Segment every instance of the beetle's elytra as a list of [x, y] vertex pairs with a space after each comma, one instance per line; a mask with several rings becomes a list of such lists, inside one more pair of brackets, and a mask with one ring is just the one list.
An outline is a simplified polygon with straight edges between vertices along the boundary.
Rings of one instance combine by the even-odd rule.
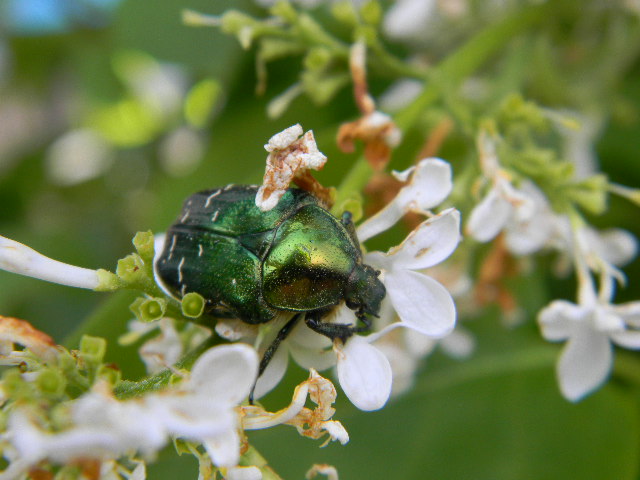
[[[234, 317], [251, 324], [269, 322], [281, 311], [299, 312], [288, 327], [283, 329], [272, 349], [285, 337], [302, 313], [309, 327], [330, 338], [345, 338], [369, 326], [367, 315], [377, 315], [386, 291], [375, 270], [362, 262], [362, 253], [348, 212], [340, 221], [322, 207], [314, 196], [300, 189], [288, 189], [274, 209], [263, 213], [255, 204], [257, 186], [230, 186], [224, 188], [199, 192], [187, 199], [177, 221], [167, 231], [164, 249], [156, 263], [156, 272], [163, 285], [177, 299], [194, 291], [206, 298], [208, 314], [215, 317]], [[343, 300], [365, 324], [364, 328], [322, 322], [322, 317]], [[265, 354], [261, 371], [269, 360]]]

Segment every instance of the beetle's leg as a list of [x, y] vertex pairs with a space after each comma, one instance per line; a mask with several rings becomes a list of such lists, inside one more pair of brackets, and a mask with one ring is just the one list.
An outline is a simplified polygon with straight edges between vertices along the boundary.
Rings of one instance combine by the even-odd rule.
[[327, 312], [322, 310], [318, 312], [307, 313], [305, 320], [308, 327], [332, 340], [332, 341], [337, 338], [341, 339], [343, 343], [354, 334], [369, 331], [371, 326], [370, 319], [363, 316], [357, 316], [364, 324], [364, 326], [356, 326], [349, 324], [339, 324], [326, 322], [322, 322], [321, 319]]
[[291, 332], [303, 314], [302, 312], [295, 315], [282, 327], [273, 341], [266, 350], [263, 355], [259, 365], [258, 375], [257, 376], [249, 396], [249, 402], [252, 406], [253, 404], [254, 391], [259, 377], [263, 374], [280, 344]]

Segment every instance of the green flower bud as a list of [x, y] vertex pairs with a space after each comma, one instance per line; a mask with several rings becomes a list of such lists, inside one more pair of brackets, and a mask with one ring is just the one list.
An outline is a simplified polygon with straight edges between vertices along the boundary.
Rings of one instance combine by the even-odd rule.
[[54, 430], [61, 430], [67, 427], [73, 423], [72, 415], [68, 404], [62, 403], [55, 405], [51, 408], [49, 417], [51, 426]]
[[601, 174], [589, 177], [573, 185], [567, 192], [568, 197], [586, 211], [595, 215], [603, 214], [606, 210], [607, 204], [608, 182], [606, 176]]
[[226, 12], [225, 12], [221, 18], [221, 30], [226, 33], [235, 34], [244, 50], [249, 48], [257, 32], [264, 31], [261, 23], [249, 16], [237, 11], [231, 10]]
[[332, 56], [330, 51], [325, 48], [320, 47], [318, 48], [314, 48], [310, 50], [304, 59], [304, 65], [306, 69], [318, 71], [325, 69], [331, 60]]
[[45, 368], [39, 372], [38, 376], [35, 383], [39, 391], [46, 396], [51, 397], [58, 397], [65, 393], [66, 385], [66, 380], [60, 370], [52, 368]]
[[106, 381], [112, 386], [114, 386], [120, 382], [122, 377], [122, 374], [118, 367], [112, 364], [102, 365], [98, 368], [96, 375], [97, 377]]
[[147, 265], [153, 265], [154, 253], [154, 237], [152, 231], [147, 231], [145, 232], [137, 232], [133, 240], [133, 244], [141, 258], [143, 262]]
[[377, 0], [369, 0], [363, 4], [360, 10], [361, 17], [364, 22], [370, 25], [377, 26], [380, 22], [382, 18], [382, 8]]
[[309, 15], [305, 14], [301, 14], [296, 25], [299, 32], [303, 38], [305, 40], [311, 43], [322, 44], [330, 46], [336, 49], [344, 49], [343, 45], [326, 32], [321, 25], [317, 22]]
[[142, 283], [146, 280], [146, 276], [142, 259], [138, 254], [131, 254], [119, 260], [117, 265], [116, 274], [119, 277], [128, 284]]
[[104, 338], [91, 336], [87, 335], [83, 335], [80, 341], [80, 353], [84, 359], [93, 363], [97, 364], [102, 362], [106, 351], [107, 343]]
[[299, 55], [307, 50], [303, 45], [287, 40], [275, 38], [264, 38], [260, 43], [258, 54], [264, 62], [269, 62], [289, 56]]
[[203, 297], [197, 293], [193, 292], [185, 294], [182, 299], [181, 304], [182, 312], [185, 317], [192, 318], [197, 318], [201, 316], [204, 310], [205, 305], [205, 301]]
[[147, 298], [139, 305], [140, 317], [141, 320], [147, 322], [155, 321], [161, 319], [164, 315], [166, 311], [167, 305], [167, 300], [162, 298]]
[[255, 27], [257, 21], [250, 16], [236, 10], [229, 10], [224, 13], [221, 18], [221, 30], [225, 33], [238, 35], [244, 27]]
[[15, 367], [4, 372], [2, 379], [2, 389], [7, 398], [17, 399], [22, 398], [29, 398], [35, 396], [31, 386], [22, 378], [20, 371]]
[[366, 45], [371, 46], [376, 43], [378, 33], [376, 27], [368, 25], [359, 25], [354, 31], [354, 39], [360, 40], [364, 41]]
[[347, 0], [332, 3], [331, 12], [335, 19], [344, 24], [352, 28], [358, 25], [358, 15], [354, 7], [352, 2]]
[[298, 15], [297, 12], [290, 3], [286, 0], [279, 0], [270, 8], [270, 13], [275, 16], [279, 17], [288, 23], [294, 23], [296, 20]]

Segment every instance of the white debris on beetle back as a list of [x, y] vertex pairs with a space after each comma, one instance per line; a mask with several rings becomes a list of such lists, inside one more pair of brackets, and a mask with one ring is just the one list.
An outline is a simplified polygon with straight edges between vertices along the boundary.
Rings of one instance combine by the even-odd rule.
[[305, 174], [309, 169], [320, 170], [326, 162], [327, 157], [318, 150], [312, 131], [308, 131], [303, 135], [303, 128], [297, 124], [273, 136], [265, 146], [265, 150], [269, 153], [263, 183], [256, 196], [256, 205], [263, 211], [268, 211], [274, 208], [295, 177]]

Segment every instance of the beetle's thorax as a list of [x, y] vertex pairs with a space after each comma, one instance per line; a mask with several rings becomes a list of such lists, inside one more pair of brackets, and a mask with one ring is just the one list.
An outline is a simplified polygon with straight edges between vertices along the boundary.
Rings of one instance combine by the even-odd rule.
[[365, 264], [358, 263], [353, 270], [349, 278], [345, 299], [348, 307], [356, 311], [359, 316], [366, 314], [377, 316], [380, 310], [380, 305], [386, 294], [386, 289], [378, 277], [380, 272]]

